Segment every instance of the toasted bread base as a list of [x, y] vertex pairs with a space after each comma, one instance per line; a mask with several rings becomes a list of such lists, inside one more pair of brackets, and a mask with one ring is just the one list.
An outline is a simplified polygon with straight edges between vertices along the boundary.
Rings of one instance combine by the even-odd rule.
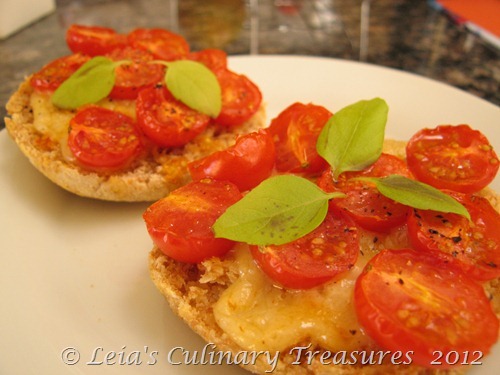
[[10, 117], [5, 118], [6, 127], [11, 137], [23, 153], [38, 170], [57, 185], [80, 196], [111, 201], [137, 202], [142, 201], [154, 201], [163, 197], [176, 188], [189, 182], [190, 177], [186, 167], [189, 162], [232, 145], [238, 135], [249, 133], [263, 127], [265, 123], [265, 110], [263, 105], [259, 110], [248, 122], [231, 130], [217, 134], [215, 128], [210, 128], [182, 149], [177, 149], [161, 156], [161, 164], [152, 157], [140, 160], [131, 167], [124, 171], [110, 174], [91, 172], [65, 159], [62, 154], [61, 148], [57, 142], [50, 142], [47, 136], [37, 131], [34, 126], [34, 114], [29, 102], [33, 90], [29, 83], [29, 76], [11, 97], [6, 107]]
[[[220, 260], [211, 260], [198, 265], [178, 262], [164, 255], [156, 246], [149, 254], [149, 267], [151, 279], [161, 293], [165, 297], [174, 313], [185, 321], [190, 328], [207, 342], [215, 345], [215, 351], [230, 352], [235, 356], [240, 352], [246, 351], [236, 344], [217, 324], [212, 311], [212, 307], [237, 275], [237, 270], [232, 268], [232, 259]], [[413, 365], [394, 365], [386, 363], [371, 365], [326, 364], [321, 362], [317, 355], [309, 365], [305, 362], [297, 364], [296, 357], [287, 350], [279, 353], [279, 358], [274, 368], [263, 355], [253, 363], [239, 365], [250, 372], [263, 375], [271, 372], [276, 375], [300, 375], [323, 374], [328, 375], [391, 374], [464, 374], [466, 369], [447, 370], [431, 370]], [[297, 346], [307, 346], [307, 343], [297, 343]], [[311, 350], [321, 350], [321, 348], [311, 348]]]
[[[149, 268], [151, 279], [158, 289], [168, 302], [174, 313], [183, 319], [192, 330], [202, 337], [205, 341], [216, 345], [216, 350], [224, 352], [230, 351], [234, 354], [245, 350], [233, 341], [217, 324], [211, 307], [217, 302], [222, 294], [239, 276], [237, 264], [230, 254], [222, 259], [213, 258], [199, 264], [189, 264], [177, 262], [164, 254], [155, 246], [149, 255]], [[277, 365], [272, 374], [293, 374], [329, 374], [333, 375], [348, 374], [462, 374], [468, 371], [467, 367], [450, 370], [428, 369], [413, 365], [394, 365], [390, 363], [372, 365], [326, 364], [322, 363], [317, 355], [310, 364], [304, 363], [296, 364], [296, 357], [284, 350], [280, 355]], [[486, 285], [486, 291], [491, 297], [493, 307], [497, 315], [500, 316], [500, 280], [494, 280]], [[269, 363], [264, 357], [258, 357], [255, 363], [240, 366], [253, 373], [266, 374], [272, 369]], [[385, 142], [384, 151], [404, 157], [404, 142], [390, 140]], [[500, 203], [497, 194], [486, 188], [482, 193], [490, 201], [498, 212], [500, 209]], [[297, 345], [307, 345], [307, 343], [297, 343]], [[323, 350], [320, 348], [312, 348], [311, 350]]]

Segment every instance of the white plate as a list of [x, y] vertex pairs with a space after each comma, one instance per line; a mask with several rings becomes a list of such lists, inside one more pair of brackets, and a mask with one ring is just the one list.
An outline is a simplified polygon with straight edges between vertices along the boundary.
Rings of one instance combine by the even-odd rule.
[[[148, 204], [127, 204], [109, 203], [80, 198], [60, 189], [39, 174], [21, 154], [3, 130], [0, 134], [0, 199], [1, 205], [0, 234], [0, 374], [194, 374], [202, 371], [206, 374], [246, 374], [238, 366], [176, 365], [169, 363], [168, 354], [177, 347], [201, 351], [206, 344], [187, 328], [170, 310], [148, 278], [147, 255], [152, 245], [140, 216]], [[252, 78], [260, 87], [268, 106], [268, 117], [272, 118], [292, 102], [299, 101], [320, 104], [334, 111], [359, 100], [380, 97], [388, 102], [390, 109], [387, 136], [406, 140], [419, 128], [441, 124], [468, 123], [486, 134], [500, 152], [499, 108], [489, 103], [446, 85], [407, 73], [355, 62], [319, 58], [275, 56], [251, 57], [242, 56], [230, 58], [230, 68]], [[500, 350], [497, 344], [494, 353], [472, 371], [476, 374], [489, 374], [500, 367]], [[80, 361], [74, 365], [63, 364], [62, 353], [65, 348], [76, 348], [80, 354]], [[116, 352], [118, 357], [100, 365], [86, 363], [105, 361], [105, 353]], [[128, 357], [134, 364], [120, 364], [120, 357]], [[498, 176], [493, 187], [500, 192], [500, 180]], [[172, 362], [181, 361], [178, 348]], [[156, 363], [148, 366], [153, 356]]]

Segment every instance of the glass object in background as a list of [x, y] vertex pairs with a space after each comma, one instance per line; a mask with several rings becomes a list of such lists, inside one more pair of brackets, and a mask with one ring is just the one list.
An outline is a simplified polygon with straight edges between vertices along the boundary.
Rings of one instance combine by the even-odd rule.
[[250, 24], [251, 50], [252, 54], [286, 54], [327, 56], [343, 58], [354, 58], [353, 48], [346, 33], [342, 20], [336, 10], [335, 0], [248, 0], [248, 4], [253, 20]]
[[[346, 6], [343, 1], [335, 0], [207, 0], [203, 1], [189, 0], [57, 0], [59, 19], [63, 30], [73, 23], [93, 25], [104, 25], [115, 29], [120, 32], [127, 32], [136, 27], [159, 27], [166, 28], [183, 35], [194, 50], [212, 47], [224, 49], [228, 54], [285, 54], [326, 56], [351, 59], [358, 59], [357, 46], [353, 46], [348, 36], [338, 9]], [[358, 2], [355, 7], [359, 9]]]
[[360, 30], [359, 53], [359, 61], [366, 61], [368, 52], [369, 42], [369, 30], [370, 10], [371, 0], [362, 0], [361, 4], [360, 13]]
[[247, 21], [247, 7], [244, 0], [220, 0], [190, 1], [182, 0], [178, 2], [178, 17], [179, 31], [188, 41], [193, 50], [198, 50], [206, 48], [217, 48], [225, 50], [228, 54], [245, 54], [249, 53], [249, 42], [245, 24]]

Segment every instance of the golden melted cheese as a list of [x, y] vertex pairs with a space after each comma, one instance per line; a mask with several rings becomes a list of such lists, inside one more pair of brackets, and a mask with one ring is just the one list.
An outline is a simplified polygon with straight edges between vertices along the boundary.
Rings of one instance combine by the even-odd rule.
[[289, 290], [275, 287], [255, 264], [245, 244], [235, 247], [235, 256], [240, 274], [239, 278], [227, 288], [213, 308], [215, 318], [218, 324], [230, 338], [246, 350], [259, 350], [282, 351], [306, 341], [331, 351], [364, 349], [372, 345], [370, 338], [364, 333], [357, 320], [353, 304], [353, 291], [356, 280], [367, 262], [382, 248], [403, 248], [407, 246], [405, 230], [396, 230], [391, 235], [375, 237], [368, 232], [362, 233], [360, 255], [354, 267], [337, 280], [308, 290]]
[[[70, 120], [74, 116], [76, 112], [71, 110], [63, 110], [53, 105], [48, 94], [39, 92], [35, 90], [30, 97], [30, 105], [33, 110], [33, 123], [36, 130], [48, 136], [54, 141], [61, 143], [61, 147], [65, 147]], [[111, 100], [107, 98], [96, 104], [102, 107], [120, 112], [135, 119], [135, 101], [119, 100]]]
[[74, 116], [74, 111], [63, 110], [59, 109], [53, 105], [48, 95], [40, 92], [34, 91], [30, 99], [30, 105], [33, 110], [33, 123], [36, 130], [41, 133], [48, 136], [54, 141], [59, 142], [66, 139], [68, 131], [69, 120]]

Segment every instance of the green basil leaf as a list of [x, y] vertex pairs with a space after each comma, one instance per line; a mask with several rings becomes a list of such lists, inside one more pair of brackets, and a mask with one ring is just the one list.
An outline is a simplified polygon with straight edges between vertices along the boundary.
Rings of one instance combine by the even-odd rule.
[[102, 56], [97, 56], [88, 61], [59, 86], [52, 96], [52, 103], [56, 106], [63, 109], [74, 109], [87, 104], [95, 103], [108, 96], [114, 86], [115, 78], [114, 72], [116, 63], [109, 59]]
[[218, 81], [214, 73], [204, 65], [198, 62], [186, 60], [179, 60], [166, 63], [168, 69], [165, 78], [165, 82], [170, 92], [179, 100], [189, 107], [211, 117], [217, 117], [221, 110], [222, 104], [221, 89]]
[[371, 100], [363, 100], [343, 108], [331, 117], [321, 132], [317, 142], [317, 152], [332, 166], [333, 177], [337, 178], [343, 171], [357, 171], [365, 168], [377, 160], [382, 151], [385, 129], [388, 113], [388, 107], [385, 101], [379, 98], [375, 98]]
[[278, 245], [290, 242], [305, 235], [318, 227], [325, 218], [328, 208], [328, 199], [345, 195], [341, 193], [326, 193], [313, 183], [306, 179], [292, 175], [279, 175], [265, 180], [236, 203], [227, 209], [214, 224], [213, 229], [216, 236], [256, 245]]
[[381, 194], [395, 201], [414, 208], [425, 210], [430, 210], [442, 212], [459, 214], [471, 220], [470, 215], [465, 207], [452, 197], [433, 187], [424, 183], [398, 175], [392, 175], [382, 178], [359, 178], [359, 179], [373, 182]]

